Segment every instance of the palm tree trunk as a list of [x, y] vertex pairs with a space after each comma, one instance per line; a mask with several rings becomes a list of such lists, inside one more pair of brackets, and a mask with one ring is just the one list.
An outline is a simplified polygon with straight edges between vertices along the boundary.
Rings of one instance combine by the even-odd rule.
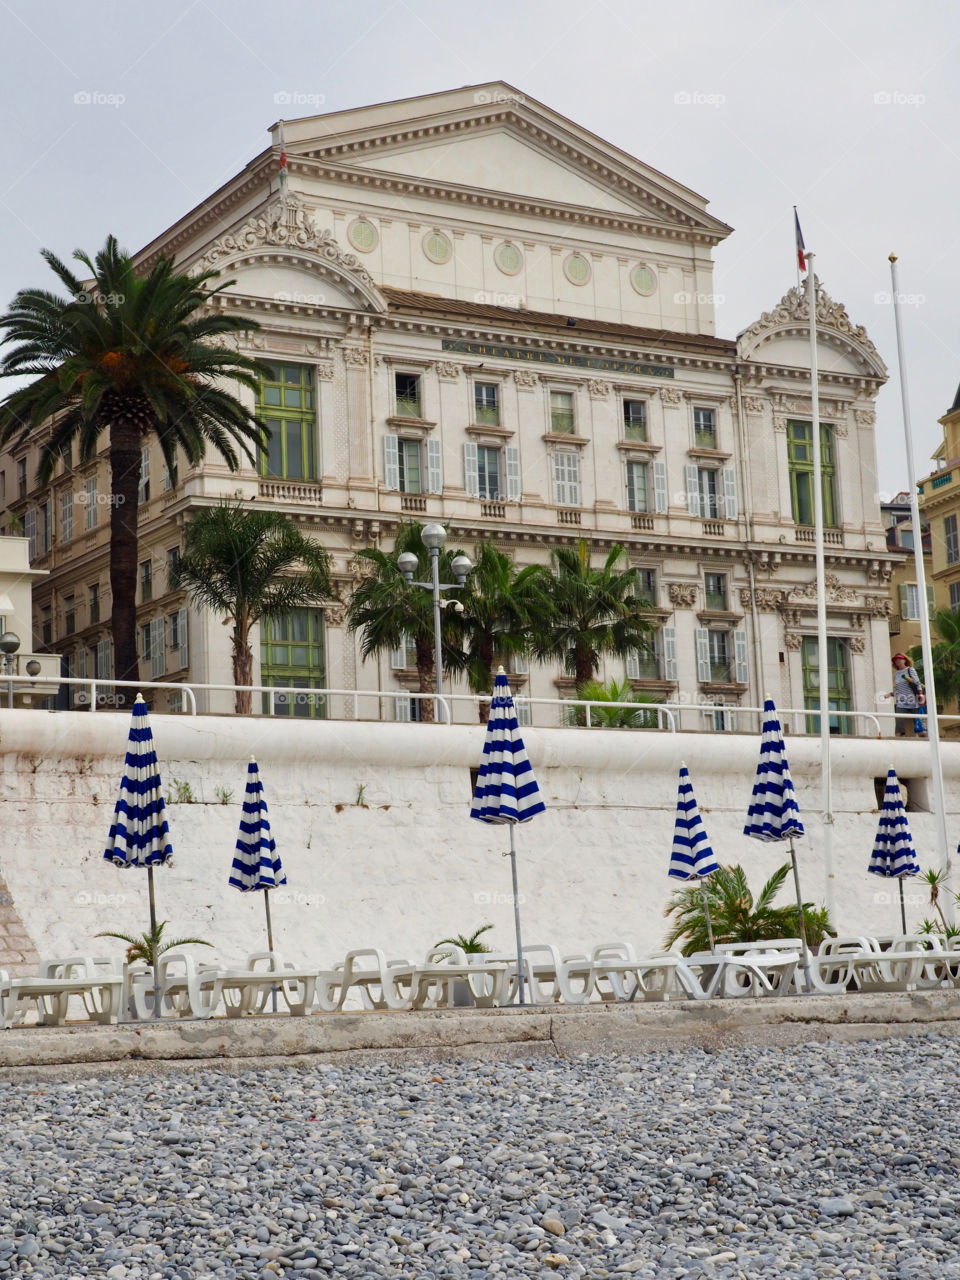
[[[111, 500], [110, 505], [110, 579], [112, 602], [111, 626], [114, 654], [114, 677], [119, 680], [140, 681], [136, 639], [136, 605], [138, 554], [137, 512], [141, 465], [141, 435], [137, 427], [121, 420], [110, 427]], [[128, 708], [134, 703], [135, 689], [116, 689], [117, 708]]]
[[[419, 692], [426, 694], [435, 693], [436, 677], [433, 637], [425, 637], [417, 633], [415, 639]], [[434, 702], [431, 698], [422, 698], [420, 702], [422, 722], [435, 723]]]
[[[493, 670], [494, 656], [494, 644], [492, 635], [486, 635], [478, 647], [478, 656], [483, 664], [486, 678], [482, 688], [478, 688], [476, 692], [483, 694], [491, 694], [494, 678]], [[478, 704], [478, 717], [479, 723], [485, 725], [488, 721], [491, 705], [489, 699], [482, 699]]]
[[583, 687], [595, 676], [594, 654], [588, 649], [581, 649], [578, 645], [574, 651], [574, 672], [578, 696]]
[[[238, 625], [235, 624], [233, 636], [233, 662], [234, 684], [239, 685], [251, 685], [253, 681], [253, 656], [252, 651]], [[250, 691], [238, 689], [235, 694], [235, 714], [250, 715], [252, 708], [252, 695]]]

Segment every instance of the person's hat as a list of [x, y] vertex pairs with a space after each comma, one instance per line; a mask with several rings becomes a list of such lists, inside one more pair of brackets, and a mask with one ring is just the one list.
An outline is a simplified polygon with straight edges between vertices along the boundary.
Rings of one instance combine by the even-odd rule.
[[892, 662], [894, 662], [898, 659], [902, 658], [909, 663], [910, 659], [906, 654], [902, 653], [898, 653], [893, 655]]

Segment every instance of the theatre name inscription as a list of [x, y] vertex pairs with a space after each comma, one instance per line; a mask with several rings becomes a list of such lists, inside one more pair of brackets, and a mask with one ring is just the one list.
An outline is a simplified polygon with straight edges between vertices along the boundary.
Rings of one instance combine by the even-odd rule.
[[472, 342], [444, 339], [441, 346], [444, 351], [561, 366], [581, 368], [612, 373], [622, 373], [673, 379], [675, 373], [671, 367], [653, 366], [630, 361], [583, 356], [538, 349], [534, 350], [492, 343]]

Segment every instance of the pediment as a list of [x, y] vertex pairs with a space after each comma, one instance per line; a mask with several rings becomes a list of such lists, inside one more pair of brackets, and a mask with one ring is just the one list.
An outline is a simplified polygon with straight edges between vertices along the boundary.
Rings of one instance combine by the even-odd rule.
[[706, 211], [706, 199], [502, 82], [498, 82], [370, 107], [284, 122], [285, 146], [292, 161], [301, 156], [383, 174], [497, 192], [547, 204], [577, 206], [699, 232], [715, 240], [723, 239], [732, 229]]
[[[787, 292], [776, 306], [737, 335], [738, 355], [741, 360], [793, 368], [809, 367], [809, 309], [805, 290], [794, 286]], [[885, 380], [887, 369], [865, 328], [852, 322], [843, 304], [832, 300], [817, 279], [817, 339], [818, 363], [823, 372]]]

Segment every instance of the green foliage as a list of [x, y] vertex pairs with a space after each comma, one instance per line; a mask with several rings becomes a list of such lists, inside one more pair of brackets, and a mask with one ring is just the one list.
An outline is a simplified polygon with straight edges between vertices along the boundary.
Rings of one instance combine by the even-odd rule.
[[479, 695], [492, 693], [496, 670], [499, 665], [508, 666], [511, 655], [525, 652], [529, 646], [534, 619], [543, 614], [549, 603], [546, 592], [546, 575], [542, 566], [528, 566], [521, 569], [491, 542], [487, 541], [477, 544], [475, 565], [468, 576], [466, 588], [458, 595], [465, 611], [454, 619], [457, 626], [457, 638], [463, 649], [470, 690]]
[[472, 935], [458, 935], [439, 940], [435, 945], [435, 949], [445, 945], [455, 946], [467, 954], [489, 953], [492, 949], [480, 940], [483, 934], [493, 928], [493, 924], [487, 924], [477, 929]]
[[171, 781], [172, 790], [168, 797], [168, 804], [182, 803], [187, 804], [196, 803], [196, 798], [192, 790], [191, 784], [187, 781], [178, 779], [174, 777]]
[[[960, 696], [960, 610], [936, 610], [930, 621], [940, 640], [931, 648], [935, 677], [935, 689], [938, 707], [942, 709], [950, 702], [956, 702]], [[910, 650], [910, 658], [919, 675], [922, 682], [926, 683], [923, 667], [922, 646], [916, 646]]]
[[[590, 707], [590, 722], [592, 727], [613, 728], [656, 728], [658, 723], [657, 713], [642, 708], [656, 703], [657, 699], [643, 693], [635, 693], [629, 680], [618, 681], [612, 678], [607, 684], [597, 681], [588, 681], [578, 692], [578, 697], [599, 705]], [[573, 709], [578, 724], [586, 725], [586, 708], [578, 707]], [[639, 703], [636, 709], [614, 706], [604, 707], [603, 703]]]
[[222, 786], [217, 786], [215, 789], [215, 794], [219, 802], [223, 805], [229, 804], [234, 794], [233, 790]]
[[627, 566], [627, 550], [619, 544], [610, 549], [601, 568], [592, 566], [590, 546], [582, 540], [575, 547], [559, 546], [551, 552], [552, 567], [544, 582], [548, 608], [536, 617], [531, 650], [540, 661], [560, 660], [569, 674], [575, 677], [578, 690], [596, 675], [602, 657], [606, 655], [625, 657], [633, 650], [648, 651], [651, 635], [656, 629], [657, 623], [650, 606], [637, 597], [643, 586], [639, 569]]
[[104, 931], [95, 936], [116, 939], [128, 944], [125, 957], [127, 964], [142, 962], [153, 967], [165, 952], [187, 945], [199, 945], [211, 947], [212, 943], [196, 938], [183, 938], [164, 940], [164, 930], [168, 922], [164, 921], [157, 924], [155, 931], [148, 930], [142, 934], [127, 934], [119, 932]]
[[[741, 865], [721, 867], [704, 881], [715, 943], [740, 943], [800, 936], [797, 905], [775, 906], [774, 901], [791, 871], [791, 863], [784, 863], [768, 880], [755, 900], [749, 888], [745, 872]], [[682, 954], [689, 955], [710, 949], [701, 891], [699, 886], [678, 890], [663, 913], [674, 920], [664, 942], [668, 949], [683, 937], [687, 939], [682, 948]], [[803, 911], [808, 945], [815, 946], [833, 930], [826, 908], [817, 909], [805, 901]]]

